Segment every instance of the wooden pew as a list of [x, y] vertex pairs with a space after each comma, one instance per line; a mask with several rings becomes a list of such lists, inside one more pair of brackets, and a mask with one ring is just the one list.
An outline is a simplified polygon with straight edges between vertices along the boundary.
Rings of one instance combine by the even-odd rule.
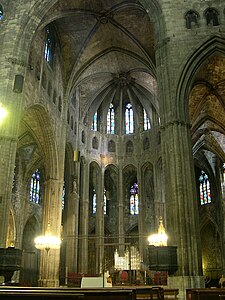
[[225, 289], [221, 288], [198, 288], [194, 289], [187, 289], [186, 292], [186, 300], [218, 300], [223, 299], [222, 296], [225, 296]]
[[165, 300], [168, 299], [172, 299], [177, 300], [178, 298], [179, 293], [179, 289], [164, 289], [164, 298]]
[[68, 299], [75, 300], [81, 299], [88, 300], [106, 300], [104, 299], [111, 300], [136, 300], [136, 292], [132, 289], [115, 289], [105, 288], [87, 289], [75, 288], [71, 289], [65, 288], [33, 288], [27, 287], [29, 288], [11, 287], [4, 287], [0, 289], [0, 300], [5, 300], [16, 299], [20, 300], [24, 299], [29, 300], [51, 300], [55, 298], [58, 300]]
[[167, 299], [176, 300], [178, 299], [179, 289], [170, 289], [158, 287], [151, 287], [145, 286], [147, 287], [135, 287], [137, 296], [136, 295], [137, 299], [147, 299], [145, 300], [152, 299], [162, 299], [166, 300]]
[[30, 300], [52, 300], [54, 299], [59, 300], [68, 299], [79, 300], [83, 300], [84, 298], [84, 294], [78, 293], [68, 293], [52, 292], [52, 291], [48, 293], [47, 291], [26, 291], [20, 290], [22, 291], [8, 290], [3, 290], [5, 291], [0, 290], [0, 299], [3, 300]]
[[136, 293], [136, 298], [139, 300], [143, 300], [154, 299], [163, 300], [164, 298], [164, 292], [162, 288], [160, 287], [135, 287]]

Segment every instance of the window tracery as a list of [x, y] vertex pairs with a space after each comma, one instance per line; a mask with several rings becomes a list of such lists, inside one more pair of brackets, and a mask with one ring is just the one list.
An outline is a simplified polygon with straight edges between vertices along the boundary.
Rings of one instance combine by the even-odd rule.
[[37, 169], [33, 174], [31, 178], [30, 189], [30, 202], [32, 202], [38, 204], [40, 203], [40, 171]]
[[211, 203], [211, 195], [210, 184], [209, 179], [207, 174], [202, 170], [199, 179], [199, 183], [200, 199], [201, 205], [203, 205]]
[[126, 105], [125, 112], [125, 133], [128, 134], [134, 133], [134, 116], [133, 109], [131, 103], [129, 103]]
[[138, 185], [137, 183], [133, 183], [135, 184], [131, 187], [130, 192], [130, 214], [133, 215], [138, 215], [139, 213], [139, 206], [138, 189]]
[[45, 41], [44, 56], [45, 60], [51, 65], [52, 65], [54, 54], [55, 43], [53, 34], [52, 33], [50, 28], [48, 27], [46, 27], [46, 37]]
[[93, 131], [97, 131], [97, 120], [98, 118], [97, 111], [96, 111], [93, 117], [92, 128]]
[[149, 130], [151, 127], [149, 118], [145, 109], [143, 109], [143, 113], [144, 123], [144, 131]]
[[108, 110], [107, 117], [107, 133], [110, 134], [114, 134], [115, 132], [115, 113], [113, 104], [111, 103]]

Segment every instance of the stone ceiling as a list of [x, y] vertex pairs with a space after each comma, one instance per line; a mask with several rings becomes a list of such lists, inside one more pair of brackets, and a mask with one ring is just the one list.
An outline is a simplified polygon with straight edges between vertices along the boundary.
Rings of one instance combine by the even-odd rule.
[[193, 149], [196, 149], [204, 154], [206, 149], [207, 150], [217, 155], [224, 163], [225, 159], [225, 84], [225, 57], [217, 53], [208, 59], [205, 63], [199, 70], [196, 76], [189, 98], [189, 115], [192, 128]]
[[[80, 114], [84, 117], [85, 113], [98, 97], [107, 87], [111, 87], [111, 97], [114, 93], [118, 82], [123, 76], [123, 80], [137, 97], [138, 92], [134, 92], [138, 85], [142, 91], [142, 101], [149, 102], [149, 96], [156, 93], [154, 39], [153, 27], [148, 15], [141, 4], [138, 1], [100, 0], [64, 1], [62, 0], [57, 2], [47, 14], [42, 22], [42, 26], [46, 25], [53, 22], [57, 32], [62, 52], [62, 57], [64, 73], [64, 79], [67, 84], [67, 93], [72, 95], [74, 88], [79, 87], [80, 93], [81, 106], [83, 109]], [[158, 103], [152, 103], [157, 110], [158, 108]], [[109, 92], [106, 97], [110, 98]], [[97, 102], [97, 107], [101, 104]], [[133, 86], [137, 84], [136, 88]]]

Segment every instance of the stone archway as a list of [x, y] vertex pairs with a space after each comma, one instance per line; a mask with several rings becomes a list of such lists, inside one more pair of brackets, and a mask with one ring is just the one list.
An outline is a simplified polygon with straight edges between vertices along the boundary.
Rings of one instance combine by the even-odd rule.
[[218, 281], [220, 277], [223, 272], [222, 256], [221, 247], [221, 238], [219, 233], [215, 225], [209, 220], [208, 220], [201, 229], [201, 238], [202, 258], [203, 270], [203, 274], [206, 278], [207, 275], [211, 280], [210, 286], [218, 286]]
[[27, 286], [37, 286], [38, 284], [38, 277], [39, 271], [38, 273], [40, 259], [40, 255], [35, 247], [34, 242], [35, 237], [40, 233], [40, 225], [39, 225], [35, 216], [32, 216], [27, 222], [24, 228], [23, 233], [23, 238], [22, 245], [23, 255], [22, 266], [20, 274], [20, 280], [21, 284], [25, 284]]

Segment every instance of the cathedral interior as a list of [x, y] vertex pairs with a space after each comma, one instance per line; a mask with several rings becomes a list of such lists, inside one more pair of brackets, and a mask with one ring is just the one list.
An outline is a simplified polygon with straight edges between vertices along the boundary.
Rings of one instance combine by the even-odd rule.
[[[128, 271], [128, 280], [134, 284], [160, 284], [176, 287], [203, 287], [206, 275], [210, 278], [213, 286], [217, 286], [219, 278], [225, 271], [225, 245], [224, 218], [225, 184], [225, 6], [222, 0], [165, 1], [161, 0], [42, 0], [18, 1], [0, 0], [0, 56], [1, 60], [0, 79], [0, 109], [7, 111], [5, 117], [0, 119], [0, 248], [14, 247], [22, 250], [22, 267], [14, 276], [15, 281], [28, 286], [58, 286], [68, 283], [72, 286], [81, 274], [98, 276], [106, 271], [113, 277], [113, 284], [121, 284], [120, 271]], [[168, 245], [177, 247], [178, 270], [173, 274], [148, 269], [148, 236], [157, 231], [161, 219], [168, 236]], [[61, 239], [60, 249], [37, 250], [33, 239], [48, 232]]]

